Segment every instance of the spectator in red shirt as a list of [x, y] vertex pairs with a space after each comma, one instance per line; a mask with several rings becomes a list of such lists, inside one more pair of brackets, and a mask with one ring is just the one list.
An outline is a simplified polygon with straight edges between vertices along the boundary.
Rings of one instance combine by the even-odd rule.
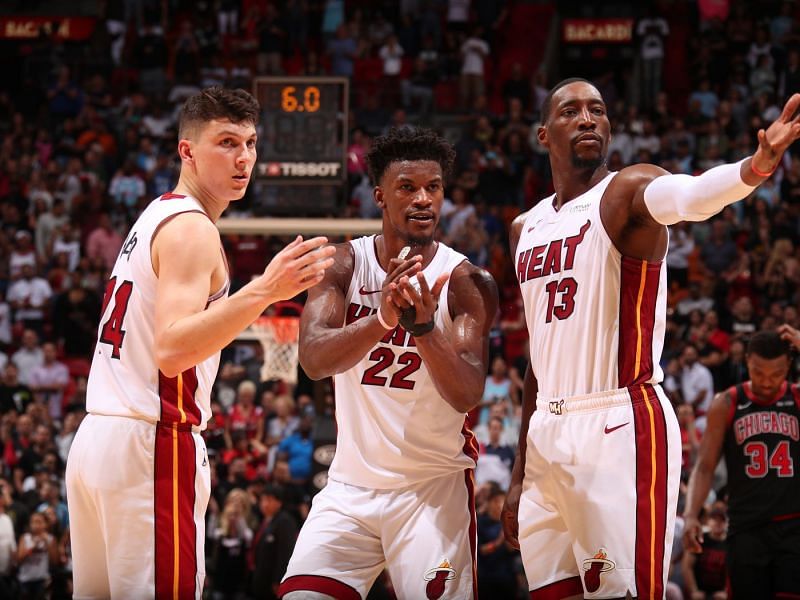
[[124, 241], [121, 235], [112, 226], [110, 218], [107, 213], [100, 213], [97, 227], [89, 234], [86, 244], [86, 255], [91, 259], [97, 258], [102, 260], [108, 270], [113, 269], [114, 264]]

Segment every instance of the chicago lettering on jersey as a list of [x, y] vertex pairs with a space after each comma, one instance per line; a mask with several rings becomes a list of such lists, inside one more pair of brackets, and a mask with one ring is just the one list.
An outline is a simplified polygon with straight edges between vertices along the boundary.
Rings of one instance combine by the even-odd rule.
[[741, 444], [750, 437], [760, 434], [770, 433], [782, 435], [790, 438], [795, 441], [800, 440], [800, 429], [796, 416], [784, 413], [761, 411], [745, 415], [735, 420], [733, 427], [737, 444]]
[[518, 252], [517, 273], [520, 283], [573, 269], [577, 248], [583, 241], [586, 233], [592, 224], [588, 219], [577, 234], [561, 239], [552, 240], [546, 245], [535, 246], [526, 250]]
[[[414, 338], [408, 332], [398, 325], [392, 330], [388, 331], [380, 341], [380, 343], [401, 347], [416, 347]], [[347, 309], [346, 320], [346, 326], [358, 320], [372, 315], [377, 313], [377, 308], [362, 305], [351, 302]]]

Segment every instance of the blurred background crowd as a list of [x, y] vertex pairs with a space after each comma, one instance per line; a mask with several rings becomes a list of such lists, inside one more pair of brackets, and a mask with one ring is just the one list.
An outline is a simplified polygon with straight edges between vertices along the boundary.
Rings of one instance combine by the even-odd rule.
[[[128, 0], [109, 3], [40, 1], [4, 8], [0, 19], [22, 14], [90, 16], [93, 25], [83, 40], [44, 26], [26, 36], [0, 38], [0, 62], [6, 75], [0, 83], [0, 598], [68, 598], [70, 582], [69, 526], [64, 493], [64, 466], [71, 440], [85, 412], [84, 395], [104, 286], [131, 222], [151, 199], [172, 189], [177, 180], [176, 117], [184, 99], [213, 83], [250, 89], [255, 75], [343, 75], [351, 80], [347, 187], [337, 215], [377, 218], [363, 159], [372, 139], [390, 127], [423, 124], [440, 130], [456, 145], [457, 163], [441, 215], [440, 238], [492, 273], [501, 289], [502, 303], [491, 336], [492, 359], [482, 405], [469, 416], [482, 449], [477, 471], [478, 569], [483, 598], [527, 597], [518, 555], [503, 542], [499, 519], [519, 431], [521, 380], [526, 365], [527, 333], [506, 237], [510, 220], [551, 192], [548, 159], [536, 139], [540, 104], [550, 85], [567, 76], [591, 77], [605, 97], [614, 132], [607, 162], [613, 171], [636, 162], [653, 162], [674, 173], [694, 174], [753, 153], [758, 129], [776, 118], [787, 96], [800, 88], [800, 9], [795, 2], [673, 1], [628, 5], [497, 0], [192, 0]], [[773, 177], [746, 199], [707, 222], [672, 226], [668, 257], [669, 286], [664, 385], [677, 411], [684, 443], [683, 472], [687, 479], [703, 433], [704, 415], [715, 393], [748, 378], [743, 351], [750, 334], [786, 323], [799, 328], [800, 242], [800, 153], [792, 151]], [[209, 598], [266, 597], [279, 579], [315, 490], [314, 449], [331, 436], [334, 399], [329, 383], [313, 384], [301, 373], [297, 384], [260, 378], [262, 348], [257, 342], [240, 342], [226, 349], [214, 393], [214, 415], [206, 433], [214, 483], [207, 528]], [[724, 549], [712, 546], [696, 560], [681, 556], [679, 518], [671, 579], [675, 598], [724, 597]], [[225, 236], [234, 289], [260, 271], [285, 240], [270, 236]], [[623, 17], [631, 21], [630, 39], [617, 46], [572, 46], [561, 39], [564, 19]], [[725, 472], [719, 469], [706, 517], [711, 539], [725, 538]], [[240, 217], [259, 212], [257, 189], [231, 210]], [[369, 597], [392, 598], [391, 582], [383, 576]]]

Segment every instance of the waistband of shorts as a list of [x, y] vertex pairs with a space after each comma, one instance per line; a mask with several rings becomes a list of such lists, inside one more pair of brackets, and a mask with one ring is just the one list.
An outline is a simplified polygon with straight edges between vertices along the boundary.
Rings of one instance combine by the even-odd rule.
[[184, 432], [201, 433], [201, 429], [199, 426], [188, 423], [172, 423], [150, 419], [138, 416], [124, 415], [109, 415], [91, 412], [87, 414], [96, 417], [114, 419], [124, 419], [138, 421], [150, 424], [154, 426], [169, 429], [175, 429], [180, 432]]
[[[569, 397], [558, 396], [553, 398], [542, 394], [537, 395], [536, 409], [558, 415], [588, 412], [606, 408], [635, 403], [637, 398], [631, 395], [629, 387], [616, 389]], [[654, 386], [646, 383], [645, 387], [651, 389], [655, 395]]]

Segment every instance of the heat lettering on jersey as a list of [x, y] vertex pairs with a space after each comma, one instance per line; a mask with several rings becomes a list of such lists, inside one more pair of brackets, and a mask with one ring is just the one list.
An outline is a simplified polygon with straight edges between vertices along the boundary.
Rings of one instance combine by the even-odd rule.
[[734, 421], [733, 428], [737, 444], [741, 444], [749, 438], [756, 435], [770, 433], [782, 435], [788, 437], [794, 441], [800, 440], [800, 428], [797, 417], [789, 414], [766, 411], [760, 411], [744, 415]]
[[518, 252], [517, 273], [520, 283], [573, 269], [577, 248], [583, 241], [586, 233], [592, 224], [588, 219], [577, 234], [561, 239], [552, 240], [546, 245], [540, 245]]

